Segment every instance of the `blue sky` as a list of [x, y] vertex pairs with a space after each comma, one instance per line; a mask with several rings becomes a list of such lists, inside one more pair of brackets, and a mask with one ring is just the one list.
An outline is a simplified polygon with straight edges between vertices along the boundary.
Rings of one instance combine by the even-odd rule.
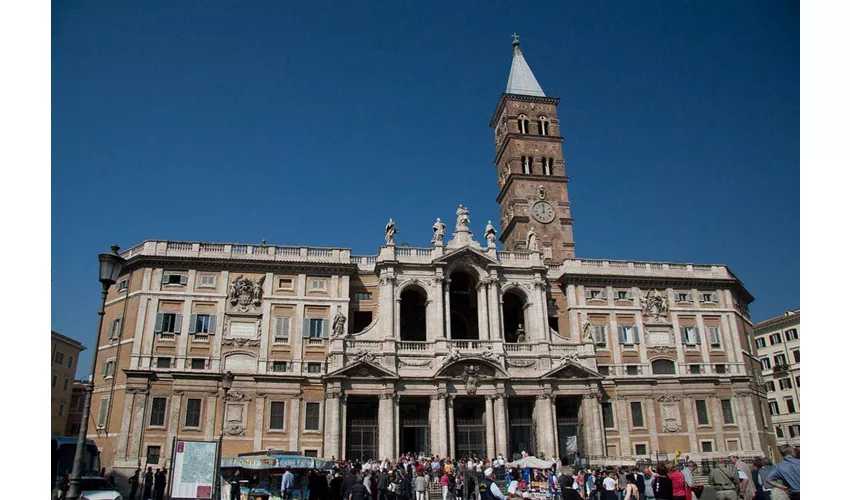
[[[376, 254], [389, 216], [398, 222], [397, 241], [427, 247], [435, 217], [452, 220], [458, 203], [468, 205], [475, 235], [480, 241], [488, 218], [498, 226], [497, 181], [490, 117], [506, 84], [512, 53], [510, 33], [519, 32], [525, 56], [546, 94], [562, 98], [559, 108], [578, 257], [728, 264], [758, 300], [750, 308], [756, 322], [800, 306], [799, 5], [789, 1], [643, 2], [217, 2], [96, 2], [85, 0], [52, 3], [52, 328], [91, 346], [99, 297], [96, 256], [114, 242], [126, 249], [146, 239], [190, 240], [351, 247], [354, 254]], [[82, 356], [80, 374], [88, 371], [87, 356]]]

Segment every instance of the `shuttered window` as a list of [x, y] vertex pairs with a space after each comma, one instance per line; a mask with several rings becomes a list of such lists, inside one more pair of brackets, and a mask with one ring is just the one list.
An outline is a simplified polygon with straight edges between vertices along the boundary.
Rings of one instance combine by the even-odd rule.
[[171, 313], [161, 312], [157, 314], [154, 330], [157, 333], [181, 333], [182, 314], [176, 313]]
[[688, 326], [680, 327], [680, 331], [681, 343], [685, 345], [697, 345], [701, 344], [701, 337], [700, 332], [698, 327]]
[[269, 429], [274, 430], [283, 430], [285, 421], [285, 402], [272, 402], [270, 408], [269, 425]]
[[153, 397], [151, 404], [151, 410], [149, 422], [149, 426], [163, 426], [165, 422], [165, 417], [167, 402], [167, 398], [161, 397]]
[[720, 327], [714, 326], [708, 326], [707, 329], [708, 338], [710, 346], [718, 347], [721, 345], [720, 334]]
[[636, 428], [640, 428], [644, 427], [644, 422], [642, 410], [642, 406], [640, 402], [632, 402], [630, 403], [632, 418], [632, 426]]
[[307, 402], [305, 406], [305, 421], [304, 426], [305, 430], [319, 431], [319, 425], [320, 403], [314, 402]]
[[619, 344], [638, 344], [639, 342], [638, 327], [634, 325], [630, 325], [628, 326], [618, 326]]
[[186, 406], [185, 427], [193, 427], [195, 428], [200, 427], [201, 407], [202, 400], [200, 399], [188, 398]]
[[593, 325], [595, 343], [602, 346], [607, 345], [606, 333], [605, 329], [605, 325]]
[[106, 422], [109, 406], [110, 396], [101, 397], [99, 410], [98, 415], [97, 427], [100, 428], [104, 427]]
[[274, 344], [287, 344], [290, 342], [291, 316], [278, 316], [274, 318]]
[[192, 334], [208, 335], [216, 333], [216, 315], [212, 314], [190, 314], [189, 333]]
[[696, 400], [696, 404], [698, 423], [700, 425], [710, 425], [709, 414], [708, 412], [706, 400]]

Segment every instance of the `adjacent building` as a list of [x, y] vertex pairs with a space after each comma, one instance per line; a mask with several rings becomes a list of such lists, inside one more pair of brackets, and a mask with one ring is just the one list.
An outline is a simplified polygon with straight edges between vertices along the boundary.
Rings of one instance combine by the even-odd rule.
[[[597, 462], [619, 463], [679, 451], [696, 459], [734, 451], [741, 455], [772, 455], [775, 442], [762, 389], [748, 305], [755, 299], [725, 265], [607, 260], [576, 258], [557, 98], [544, 94], [516, 42], [509, 80], [492, 117], [503, 251], [496, 247], [496, 229], [475, 218], [465, 206], [456, 208], [456, 220], [420, 229], [433, 234], [432, 245], [421, 249], [394, 244], [395, 225], [387, 224], [385, 240], [374, 255], [352, 256], [349, 249], [179, 241], [145, 241], [124, 252], [126, 273], [108, 294], [89, 434], [102, 449], [102, 464], [128, 476], [139, 465], [169, 466], [173, 437], [212, 440], [224, 429], [224, 455], [274, 448], [298, 451], [304, 455], [356, 459], [394, 457], [411, 450], [453, 457], [511, 455], [521, 451], [570, 460], [576, 452]], [[225, 398], [220, 379], [227, 370], [236, 377]]]
[[66, 432], [68, 417], [71, 408], [73, 384], [80, 352], [85, 349], [80, 342], [60, 334], [52, 330], [51, 335], [52, 370], [51, 375], [51, 434], [56, 435], [62, 435]]
[[787, 311], [782, 315], [758, 323], [755, 327], [755, 339], [768, 399], [768, 406], [777, 443], [788, 443], [799, 446], [800, 438], [800, 309], [792, 311]]

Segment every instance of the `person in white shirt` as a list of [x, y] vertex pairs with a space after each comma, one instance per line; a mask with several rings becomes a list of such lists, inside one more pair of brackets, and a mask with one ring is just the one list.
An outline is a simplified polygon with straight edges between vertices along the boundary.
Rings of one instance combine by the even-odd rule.
[[602, 500], [614, 500], [618, 497], [616, 490], [617, 486], [617, 482], [610, 476], [606, 476], [602, 482], [603, 490], [604, 494]]
[[500, 500], [506, 500], [507, 497], [502, 493], [495, 481], [494, 472], [492, 468], [488, 468], [484, 473], [486, 483], [492, 496]]

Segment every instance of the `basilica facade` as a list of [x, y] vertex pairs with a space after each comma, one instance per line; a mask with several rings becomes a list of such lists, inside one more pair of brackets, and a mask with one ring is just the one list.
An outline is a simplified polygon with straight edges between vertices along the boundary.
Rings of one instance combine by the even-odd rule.
[[[478, 240], [470, 227], [468, 208], [459, 206], [456, 220], [434, 223], [432, 245], [423, 249], [396, 245], [394, 222], [385, 227], [385, 240], [374, 256], [354, 256], [348, 249], [148, 240], [124, 252], [126, 273], [109, 292], [88, 436], [101, 446], [103, 466], [128, 477], [137, 466], [168, 467], [174, 438], [213, 440], [223, 431], [224, 456], [273, 448], [328, 458], [366, 459], [392, 457], [411, 451], [453, 457], [492, 457], [523, 452], [572, 460], [577, 453], [597, 463], [633, 463], [637, 459], [679, 453], [697, 458], [726, 454], [773, 456], [775, 444], [747, 307], [753, 298], [727, 266], [576, 258], [557, 110], [559, 99], [545, 95], [515, 41], [509, 81], [492, 117], [502, 250], [496, 247], [496, 228], [488, 224]], [[231, 390], [222, 391], [222, 373], [235, 375]]]

